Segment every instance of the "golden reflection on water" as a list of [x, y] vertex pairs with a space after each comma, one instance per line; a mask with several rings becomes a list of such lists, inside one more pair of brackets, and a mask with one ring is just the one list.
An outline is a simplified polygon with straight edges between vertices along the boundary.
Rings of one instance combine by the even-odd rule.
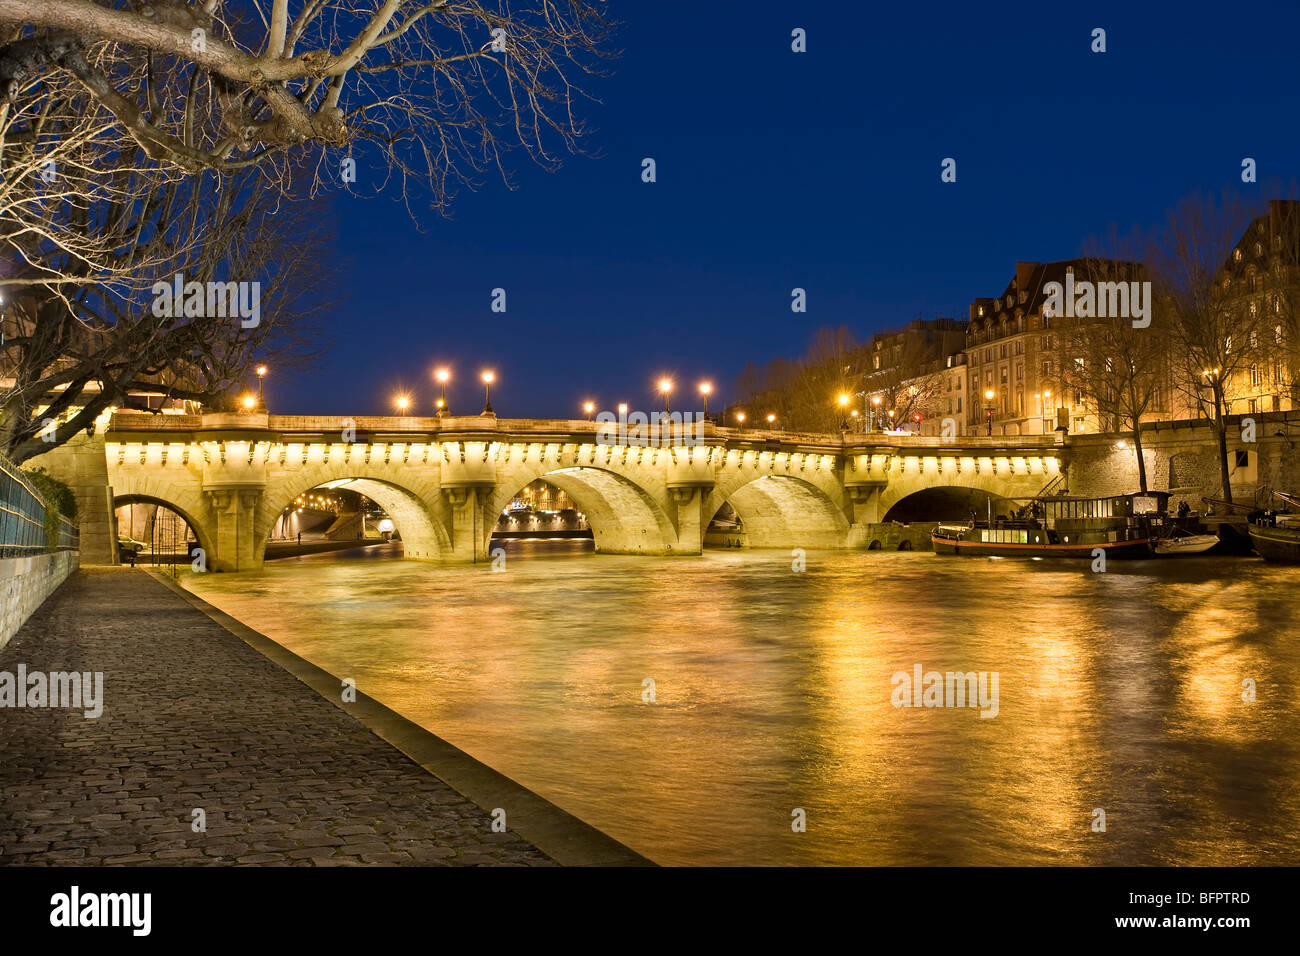
[[[198, 594], [501, 771], [659, 862], [745, 864], [1209, 864], [1299, 862], [1295, 683], [1300, 676], [1293, 572], [1250, 561], [1182, 560], [1126, 564], [1096, 576], [1084, 564], [946, 559], [927, 554], [809, 553], [807, 572], [793, 573], [786, 552], [730, 552], [673, 560], [614, 556], [512, 556], [507, 571], [328, 556], [274, 562], [252, 574], [192, 576], [187, 582]], [[926, 670], [999, 673], [998, 715], [986, 720], [977, 708], [895, 708], [890, 675], [919, 665]], [[1242, 679], [1258, 683], [1259, 700], [1242, 702]], [[807, 814], [807, 833], [790, 829], [796, 807]], [[1106, 833], [1092, 831], [1093, 810], [1106, 810]], [[647, 680], [654, 681], [654, 703], [643, 701]]]

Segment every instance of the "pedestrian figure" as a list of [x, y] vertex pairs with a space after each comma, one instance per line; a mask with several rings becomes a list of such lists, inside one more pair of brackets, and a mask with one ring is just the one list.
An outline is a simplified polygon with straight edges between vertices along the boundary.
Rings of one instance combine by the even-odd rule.
[[297, 542], [300, 546], [301, 544], [301, 532], [300, 530], [297, 534]]

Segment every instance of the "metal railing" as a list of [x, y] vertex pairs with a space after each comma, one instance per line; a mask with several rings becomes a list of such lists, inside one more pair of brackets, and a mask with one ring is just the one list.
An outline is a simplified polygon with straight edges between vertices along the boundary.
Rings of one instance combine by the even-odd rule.
[[22, 557], [42, 554], [52, 550], [74, 550], [79, 548], [79, 532], [77, 526], [60, 514], [57, 536], [46, 534], [46, 504], [29, 480], [22, 473], [20, 469], [6, 458], [0, 455], [0, 558]]

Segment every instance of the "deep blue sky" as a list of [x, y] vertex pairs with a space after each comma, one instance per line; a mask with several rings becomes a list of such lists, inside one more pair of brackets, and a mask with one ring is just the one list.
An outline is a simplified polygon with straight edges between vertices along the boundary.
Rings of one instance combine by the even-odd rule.
[[[515, 154], [516, 191], [493, 179], [456, 199], [450, 222], [426, 211], [418, 223], [390, 199], [336, 197], [339, 258], [344, 296], [321, 336], [325, 354], [311, 371], [268, 380], [270, 409], [281, 413], [384, 414], [399, 384], [412, 391], [420, 414], [429, 414], [436, 394], [429, 372], [440, 361], [454, 367], [453, 412], [480, 411], [479, 369], [495, 368], [494, 404], [502, 417], [577, 417], [582, 399], [653, 409], [653, 383], [665, 372], [686, 386], [709, 376], [727, 400], [743, 364], [801, 354], [817, 327], [847, 325], [860, 337], [935, 313], [964, 315], [972, 297], [999, 294], [1017, 261], [1074, 257], [1087, 237], [1160, 221], [1164, 210], [1188, 192], [1239, 185], [1242, 157], [1258, 160], [1260, 182], [1295, 180], [1300, 163], [1294, 42], [1300, 31], [1296, 4], [1100, 3], [892, 4], [758, 2], [678, 5], [638, 1], [614, 4], [624, 54], [592, 88], [603, 100], [588, 110], [601, 158], [571, 157], [559, 173], [547, 174]], [[509, 293], [507, 314], [490, 312], [490, 291], [499, 285]], [[790, 312], [790, 289], [807, 289], [808, 313]], [[658, 183], [641, 183], [641, 159], [657, 159]], [[957, 183], [940, 183], [940, 161], [958, 160]], [[1106, 28], [1108, 53], [1090, 53], [1090, 33]], [[808, 53], [791, 53], [790, 32], [807, 29]]]

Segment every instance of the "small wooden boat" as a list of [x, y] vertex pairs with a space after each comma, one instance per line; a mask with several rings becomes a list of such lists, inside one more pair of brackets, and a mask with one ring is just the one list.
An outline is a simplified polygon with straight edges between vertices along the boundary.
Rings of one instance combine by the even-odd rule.
[[1203, 553], [1221, 542], [1216, 534], [1180, 534], [1176, 532], [1173, 536], [1156, 540], [1154, 550], [1157, 556], [1174, 556], [1198, 554]]

